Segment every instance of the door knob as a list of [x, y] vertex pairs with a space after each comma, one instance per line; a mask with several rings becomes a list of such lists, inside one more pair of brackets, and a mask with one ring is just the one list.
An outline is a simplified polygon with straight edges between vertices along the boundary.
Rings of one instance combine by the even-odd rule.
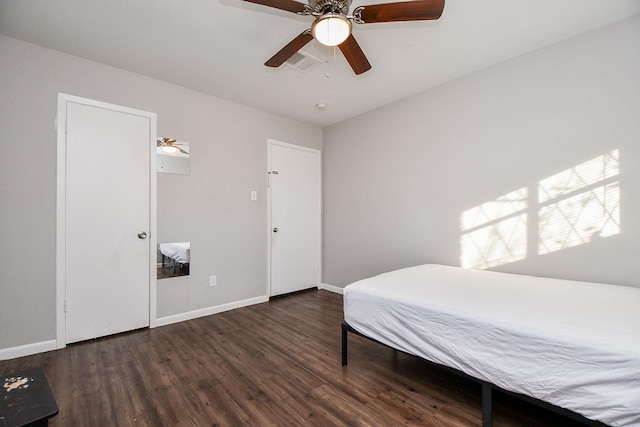
[[145, 239], [147, 237], [147, 233], [144, 231], [142, 231], [138, 233], [138, 238], [141, 239]]
[[276, 233], [279, 231], [277, 227], [275, 228], [273, 228], [273, 232]]

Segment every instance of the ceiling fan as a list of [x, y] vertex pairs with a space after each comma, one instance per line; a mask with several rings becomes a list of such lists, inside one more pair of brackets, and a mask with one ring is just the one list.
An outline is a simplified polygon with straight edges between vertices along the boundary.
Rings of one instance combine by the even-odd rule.
[[189, 153], [180, 147], [181, 143], [177, 142], [176, 138], [163, 138], [157, 138], [157, 147], [161, 148], [164, 151], [171, 154], [177, 151], [188, 155]]
[[309, 0], [309, 5], [293, 0], [243, 0], [249, 2], [267, 6], [291, 12], [301, 15], [310, 15], [316, 18], [310, 28], [301, 33], [264, 64], [269, 67], [278, 67], [286, 61], [314, 38], [326, 46], [338, 46], [355, 73], [359, 75], [369, 70], [371, 66], [359, 45], [351, 33], [353, 22], [360, 24], [387, 22], [427, 20], [435, 20], [441, 17], [444, 7], [444, 0], [418, 0], [360, 6], [354, 9], [352, 15], [348, 15], [349, 8], [352, 0]]

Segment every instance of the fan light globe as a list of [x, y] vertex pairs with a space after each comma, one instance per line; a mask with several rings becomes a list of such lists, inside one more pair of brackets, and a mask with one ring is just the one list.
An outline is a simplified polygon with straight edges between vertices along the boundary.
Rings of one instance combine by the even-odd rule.
[[351, 22], [345, 17], [343, 15], [331, 13], [320, 16], [314, 23], [312, 29], [313, 37], [321, 43], [327, 46], [336, 46], [344, 42], [349, 36], [351, 32]]
[[162, 147], [162, 150], [168, 153], [173, 153], [177, 151], [177, 147], [176, 147], [172, 145], [166, 145]]

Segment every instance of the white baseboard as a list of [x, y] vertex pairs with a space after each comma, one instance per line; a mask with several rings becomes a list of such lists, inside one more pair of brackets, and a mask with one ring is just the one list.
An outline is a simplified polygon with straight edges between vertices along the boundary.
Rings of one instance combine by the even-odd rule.
[[234, 309], [269, 301], [268, 295], [234, 302], [205, 308], [159, 318], [156, 321], [156, 326], [162, 326], [180, 322], [227, 311]]
[[2, 349], [0, 349], [0, 360], [7, 360], [20, 357], [27, 356], [39, 353], [50, 351], [56, 349], [56, 340], [50, 340], [46, 341], [28, 344], [20, 346], [13, 347]]
[[335, 293], [342, 294], [343, 294], [344, 288], [339, 287], [330, 285], [328, 284], [321, 283], [319, 287], [319, 289], [327, 290]]
[[[228, 311], [234, 309], [270, 301], [267, 295], [258, 297], [191, 311], [174, 315], [162, 317], [156, 320], [156, 326], [162, 326]], [[0, 349], [0, 360], [7, 360], [49, 351], [58, 349], [56, 340], [50, 340], [41, 342], [2, 349]], [[341, 294], [343, 293], [343, 288], [338, 287], [326, 284], [322, 284], [317, 288]]]

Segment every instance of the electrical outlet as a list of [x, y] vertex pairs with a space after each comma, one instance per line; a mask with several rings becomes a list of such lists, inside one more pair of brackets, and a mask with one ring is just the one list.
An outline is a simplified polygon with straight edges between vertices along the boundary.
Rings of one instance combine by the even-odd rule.
[[211, 275], [213, 276], [210, 276], [210, 282], [209, 284], [211, 287], [216, 286], [217, 282], [216, 276], [215, 275]]

